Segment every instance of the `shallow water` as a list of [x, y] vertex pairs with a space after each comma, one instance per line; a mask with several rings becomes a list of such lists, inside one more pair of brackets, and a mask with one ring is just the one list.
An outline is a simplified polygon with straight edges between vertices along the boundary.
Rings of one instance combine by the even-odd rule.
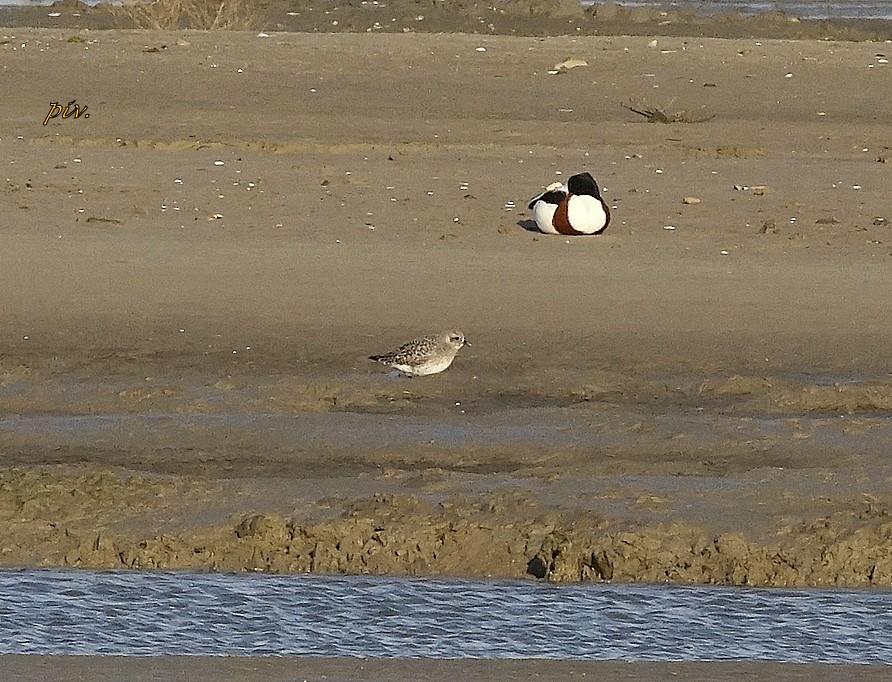
[[[754, 0], [618, 0], [616, 4], [632, 7], [654, 7], [677, 10], [689, 10], [705, 15], [711, 15], [723, 12], [737, 12], [747, 15], [781, 11], [792, 17], [804, 19], [875, 19], [892, 20], [892, 0], [844, 0], [833, 2], [822, 2], [818, 0], [780, 0], [776, 1]], [[0, 0], [0, 6], [50, 6], [57, 0]], [[84, 4], [92, 6], [98, 4], [98, 0], [83, 0]], [[594, 0], [582, 0], [583, 5], [592, 5]], [[116, 5], [121, 3], [113, 0]]]
[[[280, 414], [195, 414], [155, 413], [70, 415], [43, 414], [0, 417], [0, 432], [9, 450], [36, 447], [45, 451], [72, 447], [117, 449], [122, 452], [173, 447], [184, 450], [200, 448], [211, 439], [250, 449], [288, 449], [297, 443], [310, 452], [384, 452], [427, 445], [448, 448], [483, 448], [510, 445], [558, 448], [607, 448], [634, 447], [640, 438], [634, 426], [645, 421], [653, 438], [671, 439], [675, 433], [684, 433], [686, 446], [719, 449], [733, 442], [790, 443], [798, 431], [809, 434], [809, 447], [845, 452], [857, 445], [858, 453], [876, 455], [885, 452], [892, 434], [892, 417], [888, 413], [862, 412], [852, 417], [833, 413], [768, 415], [726, 414], [718, 410], [695, 412], [682, 408], [655, 414], [634, 406], [597, 405], [593, 407], [581, 405], [563, 409], [530, 407], [486, 412], [469, 411], [467, 415], [435, 414], [388, 414], [341, 412]], [[846, 431], [853, 420], [869, 427], [854, 440]]]
[[[782, 12], [789, 16], [804, 19], [855, 19], [888, 20], [892, 19], [892, 3], [888, 0], [846, 0], [834, 2], [824, 2], [817, 0], [792, 1], [788, 0], [772, 1], [744, 0], [621, 0], [617, 4], [633, 7], [654, 7], [678, 10], [690, 10], [707, 16], [725, 12], [737, 12], [747, 15], [754, 15], [769, 12]], [[582, 4], [592, 4], [590, 1]]]
[[212, 655], [352, 656], [378, 658], [514, 658], [654, 660], [762, 660], [808, 662], [892, 663], [892, 592], [772, 590], [662, 586], [556, 586], [530, 582], [492, 582], [385, 578], [27, 570], [0, 572], [0, 653], [142, 655], [181, 654]]

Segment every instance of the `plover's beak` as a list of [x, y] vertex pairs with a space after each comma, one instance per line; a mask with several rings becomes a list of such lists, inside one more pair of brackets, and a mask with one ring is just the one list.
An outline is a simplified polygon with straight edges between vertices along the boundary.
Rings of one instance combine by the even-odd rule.
[[471, 345], [467, 339], [465, 339], [462, 345], [469, 346]]

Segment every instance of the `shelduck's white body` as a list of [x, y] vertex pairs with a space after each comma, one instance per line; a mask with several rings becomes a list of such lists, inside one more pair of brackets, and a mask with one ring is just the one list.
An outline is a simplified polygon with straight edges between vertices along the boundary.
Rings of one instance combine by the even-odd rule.
[[599, 234], [605, 230], [610, 223], [610, 210], [601, 197], [597, 183], [589, 173], [585, 172], [571, 177], [566, 185], [556, 183], [548, 187], [545, 191], [532, 199], [528, 207], [531, 211], [538, 227], [543, 233], [566, 235], [584, 235]]

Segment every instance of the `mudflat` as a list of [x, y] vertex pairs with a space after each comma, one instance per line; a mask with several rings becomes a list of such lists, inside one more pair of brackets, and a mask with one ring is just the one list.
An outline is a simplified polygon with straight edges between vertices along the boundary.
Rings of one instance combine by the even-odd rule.
[[659, 663], [598, 661], [474, 660], [387, 660], [359, 659], [208, 657], [193, 656], [140, 658], [128, 657], [54, 656], [46, 657], [3, 655], [0, 659], [0, 670], [13, 679], [29, 682], [53, 678], [99, 682], [126, 679], [138, 682], [160, 679], [182, 681], [206, 680], [225, 681], [259, 680], [281, 682], [297, 679], [312, 681], [343, 682], [359, 680], [388, 680], [395, 682], [423, 679], [436, 681], [443, 680], [495, 681], [524, 680], [534, 677], [548, 682], [591, 676], [604, 676], [627, 682], [648, 682], [689, 680], [700, 682], [723, 682], [731, 680], [804, 680], [831, 681], [843, 678], [857, 682], [880, 682], [887, 679], [888, 671], [881, 666], [780, 664], [774, 663]]
[[[337, 572], [764, 585], [889, 586], [892, 581], [889, 332], [892, 328], [889, 73], [885, 43], [635, 36], [523, 37], [499, 35], [88, 30], [16, 28], [0, 29], [5, 94], [0, 100], [0, 454], [0, 565]], [[613, 212], [603, 236], [564, 239], [535, 232], [525, 203], [546, 185], [586, 169], [596, 177]], [[367, 360], [419, 335], [460, 328], [470, 341], [446, 373], [403, 379]], [[46, 115], [72, 102], [67, 117]]]

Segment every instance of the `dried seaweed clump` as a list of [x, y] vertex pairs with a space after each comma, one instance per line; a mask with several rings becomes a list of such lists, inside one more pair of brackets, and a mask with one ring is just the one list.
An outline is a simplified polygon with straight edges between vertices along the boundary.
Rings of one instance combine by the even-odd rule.
[[646, 118], [648, 122], [669, 124], [674, 123], [700, 123], [708, 121], [714, 118], [716, 114], [708, 114], [703, 107], [698, 113], [675, 108], [675, 99], [673, 98], [664, 106], [649, 105], [644, 102], [638, 103], [631, 102], [621, 105], [625, 108]]

